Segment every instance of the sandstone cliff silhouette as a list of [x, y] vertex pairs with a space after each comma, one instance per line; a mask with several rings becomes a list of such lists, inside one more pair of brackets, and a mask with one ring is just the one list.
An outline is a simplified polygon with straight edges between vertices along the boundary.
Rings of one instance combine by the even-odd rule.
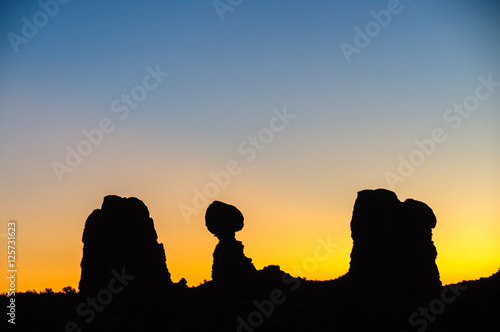
[[235, 206], [229, 205], [219, 201], [214, 201], [207, 209], [205, 217], [207, 229], [219, 239], [219, 242], [214, 250], [213, 257], [212, 278], [215, 283], [223, 284], [234, 283], [238, 283], [255, 277], [256, 271], [251, 259], [246, 257], [243, 251], [244, 247], [243, 244], [235, 239], [235, 233], [243, 228], [244, 222], [244, 218], [242, 214]]
[[432, 240], [432, 229], [436, 224], [436, 218], [431, 208], [421, 202], [411, 199], [400, 202], [395, 193], [384, 189], [359, 191], [354, 207], [351, 224], [351, 228], [353, 243], [350, 266], [347, 276], [353, 283], [376, 290], [411, 291], [422, 295], [426, 294], [433, 295], [441, 289], [441, 283], [438, 269], [435, 263], [437, 252]]
[[172, 283], [166, 264], [166, 259], [163, 245], [157, 242], [157, 234], [154, 227], [153, 219], [149, 217], [149, 210], [142, 201], [134, 197], [127, 198], [111, 195], [105, 197], [101, 209], [97, 209], [92, 212], [86, 221], [82, 239], [84, 244], [81, 265], [81, 277], [79, 285], [80, 292], [90, 294], [109, 287], [110, 280], [116, 277], [117, 272], [120, 276], [123, 272], [132, 279], [127, 289], [133, 289], [143, 292], [150, 292], [167, 289]]
[[[349, 272], [336, 280], [318, 281], [292, 277], [273, 264], [258, 272], [243, 252], [243, 245], [235, 239], [235, 233], [243, 228], [243, 215], [236, 207], [216, 201], [206, 211], [206, 226], [220, 241], [214, 252], [213, 280], [194, 287], [188, 287], [184, 279], [172, 288], [162, 245], [157, 243], [157, 236], [147, 208], [138, 198], [105, 197], [102, 207], [88, 217], [83, 235], [84, 247], [80, 293], [29, 292], [15, 294], [22, 305], [16, 306], [20, 318], [16, 323], [16, 329], [22, 331], [76, 331], [68, 323], [87, 331], [344, 331], [380, 331], [389, 332], [414, 331], [441, 332], [464, 331], [498, 331], [500, 327], [500, 270], [490, 277], [442, 287], [435, 262], [436, 250], [432, 241], [432, 229], [437, 223], [432, 211], [426, 204], [410, 199], [400, 202], [394, 192], [379, 189], [359, 191], [354, 207], [351, 224], [353, 247]], [[134, 278], [125, 289], [138, 289], [127, 296], [115, 296], [111, 299], [94, 293], [109, 287], [113, 275], [109, 271], [123, 269]], [[6, 307], [10, 302], [7, 296], [0, 294], [0, 304]]]

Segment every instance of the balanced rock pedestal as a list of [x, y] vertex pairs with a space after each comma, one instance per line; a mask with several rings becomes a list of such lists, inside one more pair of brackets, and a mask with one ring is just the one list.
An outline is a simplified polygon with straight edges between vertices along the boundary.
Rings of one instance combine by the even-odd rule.
[[219, 242], [214, 250], [213, 257], [212, 278], [215, 283], [220, 284], [227, 284], [236, 283], [255, 277], [256, 270], [251, 259], [246, 257], [243, 251], [244, 247], [243, 244], [235, 239], [235, 233], [243, 228], [243, 216], [239, 210], [235, 207], [215, 200], [207, 209], [205, 219], [208, 230], [218, 238]]

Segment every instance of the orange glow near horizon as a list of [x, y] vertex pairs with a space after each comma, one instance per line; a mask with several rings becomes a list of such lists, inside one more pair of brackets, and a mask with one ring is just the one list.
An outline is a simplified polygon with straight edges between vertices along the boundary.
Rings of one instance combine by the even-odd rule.
[[[76, 1], [61, 7], [46, 27], [38, 29], [30, 22], [45, 11], [38, 5], [49, 1], [7, 1], [2, 8], [2, 60], [0, 64], [0, 250], [0, 292], [8, 291], [6, 233], [9, 220], [17, 221], [16, 243], [17, 291], [78, 288], [85, 221], [108, 194], [141, 199], [148, 208], [159, 239], [163, 245], [172, 282], [185, 278], [191, 287], [210, 279], [214, 249], [218, 241], [205, 227], [204, 214], [209, 203], [215, 199], [237, 207], [245, 217], [245, 226], [235, 237], [244, 244], [244, 253], [258, 269], [275, 264], [291, 275], [321, 280], [334, 279], [348, 272], [352, 245], [350, 223], [357, 191], [384, 188], [394, 191], [401, 202], [411, 197], [428, 205], [438, 218], [432, 237], [438, 253], [437, 262], [443, 284], [490, 276], [500, 268], [500, 129], [500, 45], [498, 41], [500, 1], [403, 1], [398, 19], [392, 19], [373, 36], [356, 31], [378, 24], [371, 14], [387, 6], [370, 1], [248, 1], [236, 10], [226, 12], [224, 23], [211, 1], [92, 2]], [[193, 206], [194, 195], [216, 181], [216, 187], [189, 219], [180, 212], [181, 204]], [[239, 165], [225, 181], [213, 177], [225, 171], [232, 160]], [[317, 249], [321, 240], [335, 244], [332, 252]], [[26, 30], [41, 30], [28, 37]]]
[[[246, 256], [252, 258], [256, 268], [260, 269], [268, 265], [279, 265], [281, 269], [293, 275], [319, 280], [327, 280], [337, 278], [348, 271], [352, 244], [349, 225], [353, 206], [345, 207], [334, 214], [317, 208], [311, 203], [285, 205], [286, 198], [266, 204], [266, 200], [260, 200], [261, 206], [256, 208], [258, 201], [242, 198], [233, 202], [245, 215], [245, 226], [235, 237], [244, 244]], [[39, 223], [46, 231], [42, 232], [40, 228], [24, 229], [22, 220], [18, 220], [18, 270], [17, 291], [52, 289], [59, 292], [65, 285], [78, 289], [82, 251], [81, 235], [86, 217], [98, 205], [86, 211], [67, 212], [63, 215], [72, 223], [40, 218]], [[452, 214], [441, 212], [439, 206], [434, 209], [439, 221], [433, 232], [433, 239], [438, 251], [437, 263], [443, 284], [487, 277], [498, 270], [500, 259], [500, 246], [498, 242], [498, 229], [494, 222], [498, 216], [495, 211], [479, 205], [472, 207], [462, 207]], [[156, 202], [146, 200], [159, 237], [158, 241], [164, 244], [167, 258], [167, 266], [174, 283], [185, 277], [190, 287], [211, 279], [212, 254], [218, 240], [204, 227], [203, 212], [192, 218], [189, 224], [158, 209]], [[315, 250], [319, 245], [318, 239], [336, 244], [331, 252], [321, 251], [321, 260], [314, 259]], [[6, 292], [9, 284], [3, 279], [0, 291]], [[164, 220], [174, 219], [178, 221], [167, 225]], [[287, 206], [286, 211], [277, 207]], [[478, 218], [467, 218], [476, 214]], [[474, 223], [467, 220], [480, 220]], [[30, 215], [26, 211], [25, 219]]]

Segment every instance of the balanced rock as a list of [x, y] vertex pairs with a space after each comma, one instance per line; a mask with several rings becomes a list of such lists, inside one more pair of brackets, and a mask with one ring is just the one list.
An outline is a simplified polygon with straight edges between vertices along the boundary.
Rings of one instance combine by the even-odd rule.
[[163, 245], [158, 243], [153, 221], [145, 204], [137, 198], [124, 198], [112, 195], [105, 197], [101, 209], [94, 210], [87, 219], [82, 239], [84, 244], [81, 265], [82, 272], [79, 287], [81, 293], [94, 294], [100, 290], [110, 288], [110, 283], [115, 290], [125, 283], [127, 289], [149, 292], [167, 289], [172, 283], [166, 264], [166, 259]]
[[349, 278], [359, 284], [379, 290], [390, 289], [408, 291], [424, 294], [433, 294], [440, 289], [441, 283], [438, 269], [435, 263], [437, 252], [432, 240], [432, 229], [436, 224], [436, 218], [431, 208], [421, 202], [409, 199], [404, 202], [400, 202], [395, 193], [384, 189], [360, 191], [356, 200], [352, 217], [351, 226], [353, 245], [349, 273]]
[[251, 259], [246, 257], [243, 251], [244, 247], [243, 244], [235, 239], [235, 233], [243, 228], [243, 216], [239, 210], [234, 206], [223, 203], [215, 200], [207, 209], [205, 217], [207, 229], [218, 238], [219, 242], [216, 247], [213, 254], [212, 279], [217, 283], [234, 283], [251, 278], [255, 275], [256, 271]]

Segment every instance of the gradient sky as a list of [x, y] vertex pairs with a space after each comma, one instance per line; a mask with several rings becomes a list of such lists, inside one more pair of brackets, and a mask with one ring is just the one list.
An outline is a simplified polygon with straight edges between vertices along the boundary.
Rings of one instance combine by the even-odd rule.
[[[259, 269], [274, 263], [293, 275], [322, 280], [335, 278], [347, 272], [352, 245], [349, 223], [358, 190], [384, 188], [393, 189], [402, 201], [410, 197], [427, 203], [438, 217], [433, 239], [438, 251], [437, 262], [444, 284], [491, 275], [500, 267], [500, 134], [500, 87], [495, 87], [466, 117], [447, 111], [473, 97], [483, 77], [500, 83], [500, 4], [496, 1], [401, 1], [390, 21], [347, 61], [340, 43], [354, 44], [356, 26], [362, 30], [375, 19], [371, 13], [392, 8], [392, 1], [244, 1], [222, 14], [222, 21], [211, 1], [90, 1], [70, 1], [44, 17], [37, 1], [4, 1], [0, 6], [1, 17], [0, 90], [0, 209], [1, 271], [6, 271], [6, 222], [17, 220], [18, 290], [78, 287], [82, 249], [81, 236], [87, 215], [101, 206], [104, 195], [134, 196], [146, 202], [160, 239], [165, 247], [169, 271], [175, 283], [184, 276], [191, 286], [210, 279], [213, 252], [217, 240], [204, 226], [204, 207], [186, 219], [179, 207], [192, 206], [197, 190], [203, 191], [212, 180], [210, 172], [220, 173], [232, 159], [238, 163], [240, 172], [210, 197], [237, 206], [245, 217], [245, 227], [235, 237], [245, 245], [245, 253]], [[86, 139], [82, 131], [96, 129], [105, 118], [113, 127], [80, 163], [59, 180], [53, 168], [54, 161], [64, 165], [68, 146], [73, 149]], [[157, 67], [167, 76], [125, 115], [121, 95], [141, 92], [144, 77]], [[391, 187], [386, 178], [387, 171], [397, 175], [401, 157], [406, 159], [424, 156], [419, 165]], [[427, 156], [417, 151], [415, 140], [428, 142], [437, 127], [445, 137]], [[284, 110], [296, 116], [269, 137], [270, 120]], [[310, 264], [320, 240], [336, 243], [327, 259]], [[267, 141], [249, 162], [249, 137], [260, 134]], [[41, 27], [28, 38], [22, 37], [25, 21], [33, 23], [34, 15]], [[14, 33], [25, 40], [16, 46], [10, 42]], [[1, 279], [0, 292], [8, 288], [6, 277]], [[483, 96], [489, 91], [484, 86], [479, 89]]]

